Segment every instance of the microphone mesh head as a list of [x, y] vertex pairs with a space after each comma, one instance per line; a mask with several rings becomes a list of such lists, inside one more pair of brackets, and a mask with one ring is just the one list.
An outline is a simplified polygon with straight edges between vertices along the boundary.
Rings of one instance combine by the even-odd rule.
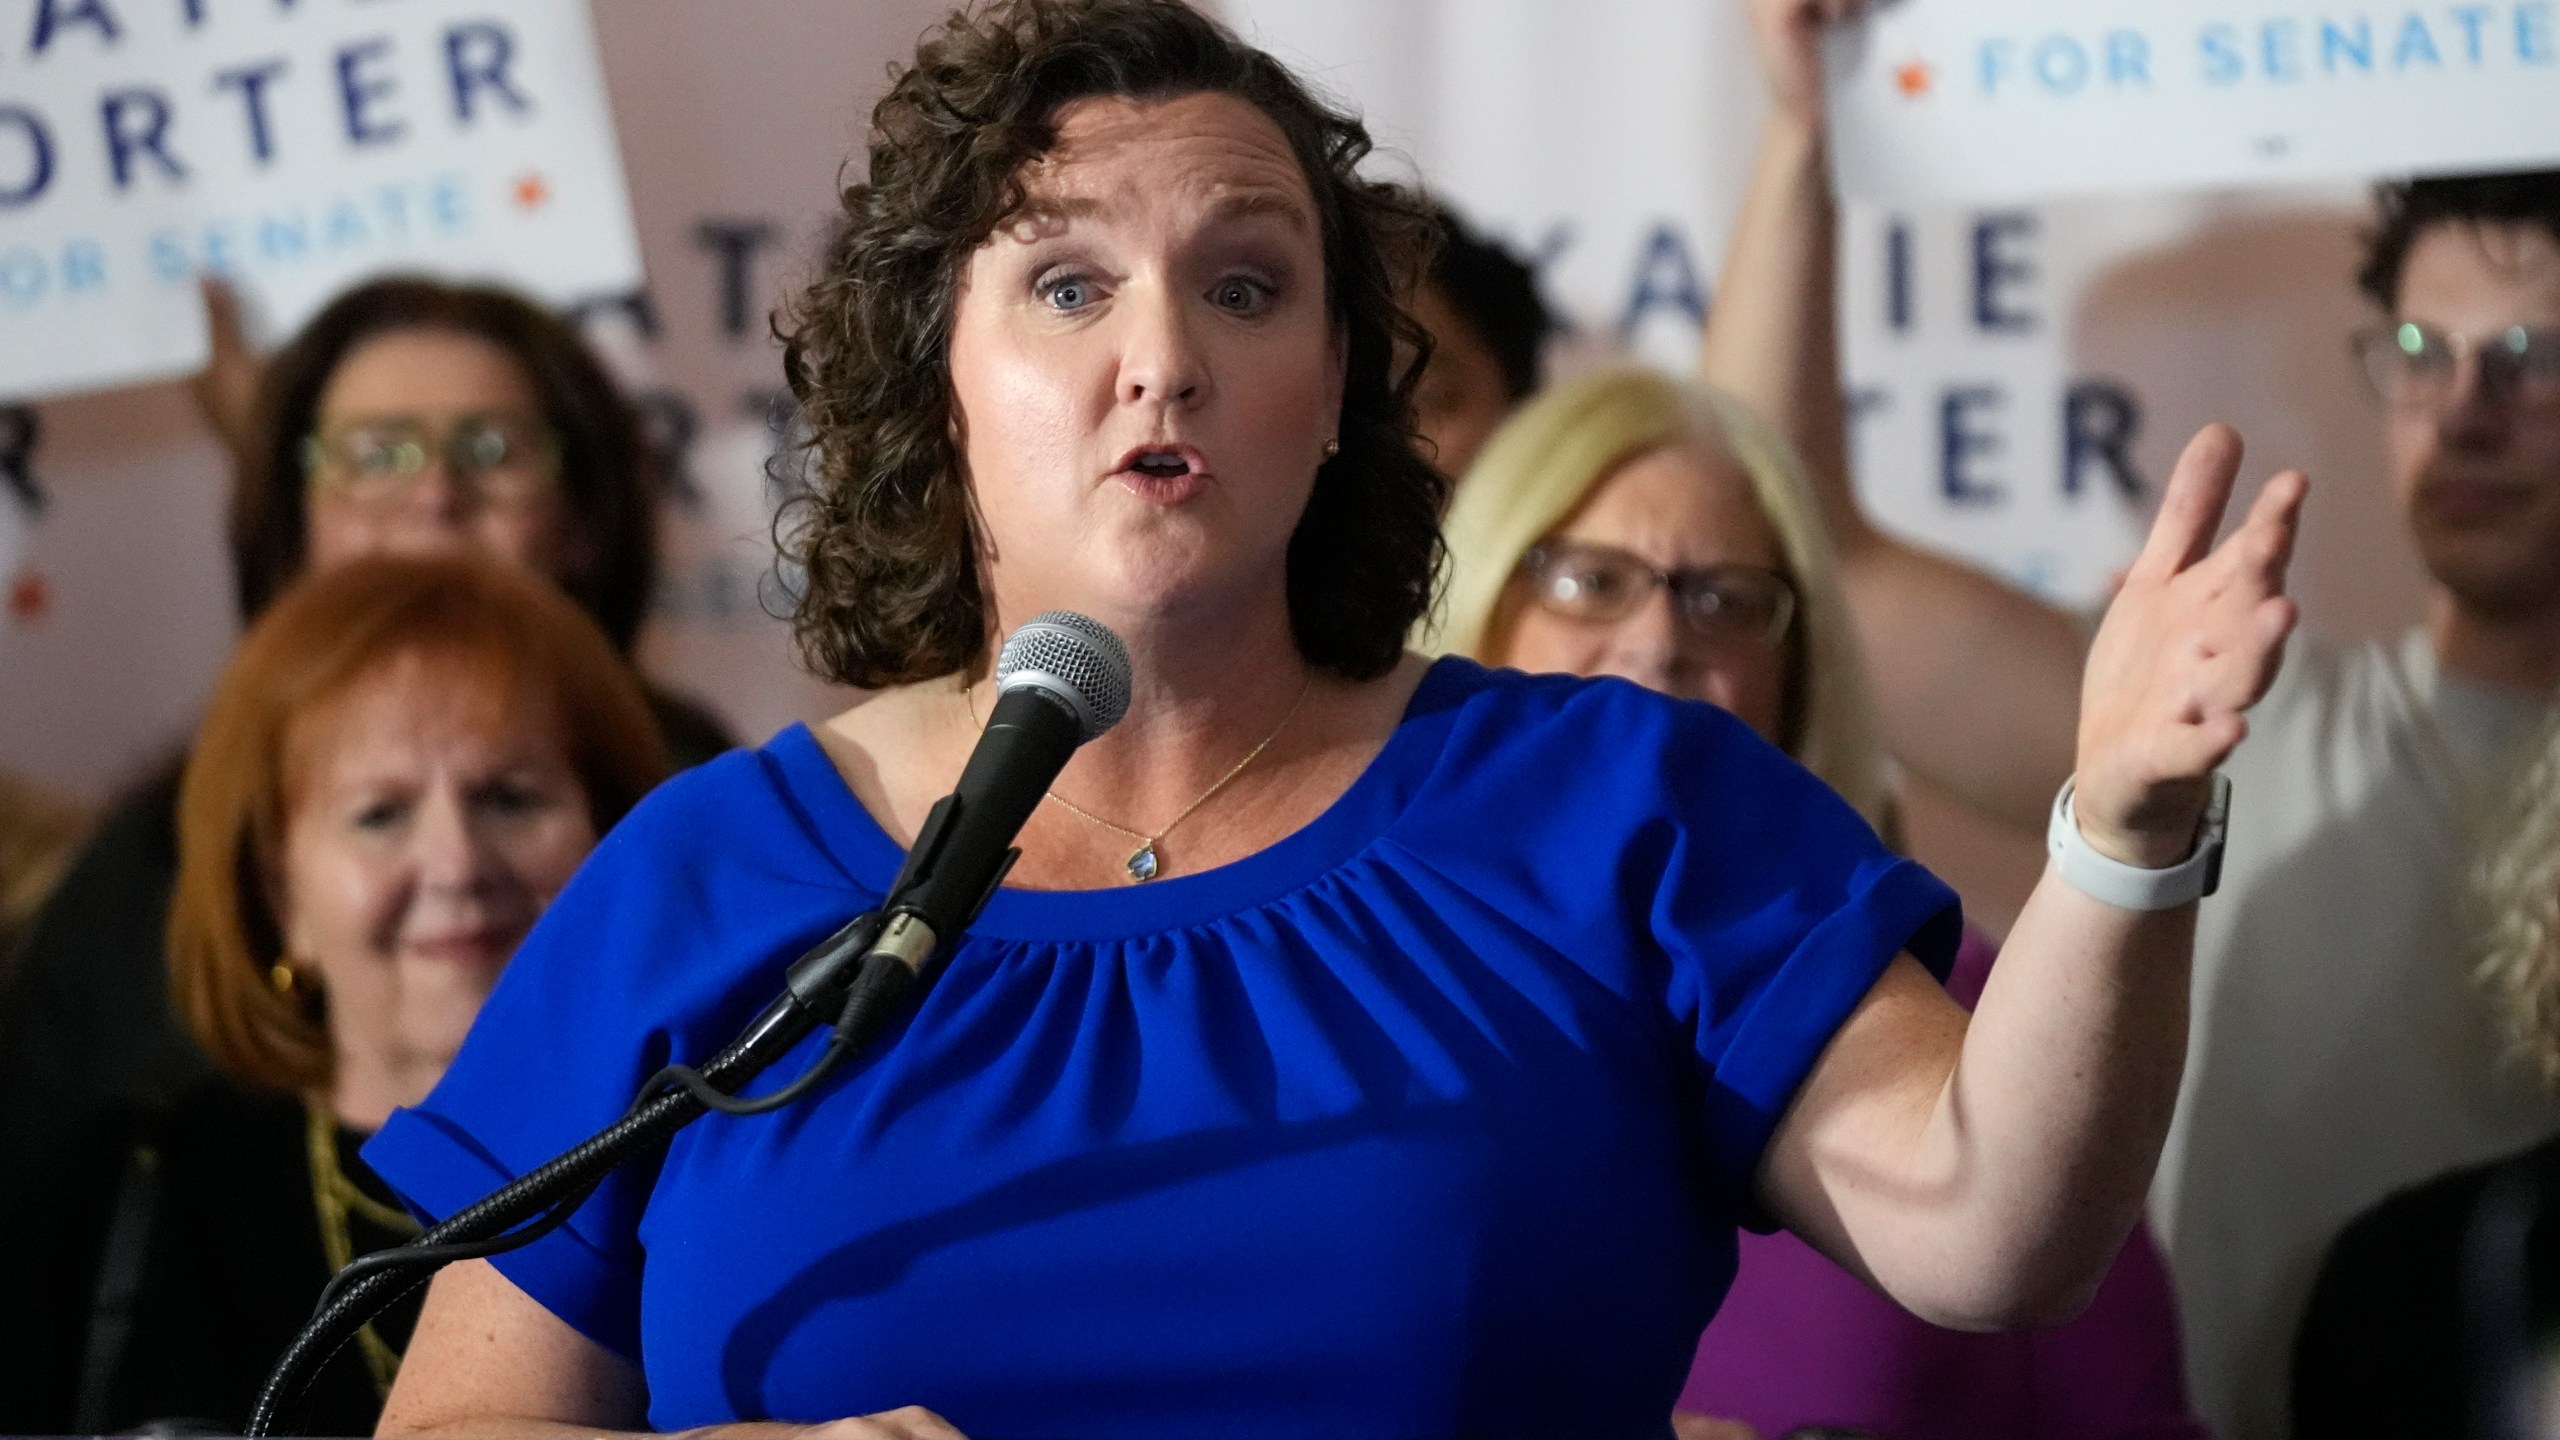
[[1080, 613], [1060, 610], [1043, 613], [1022, 625], [1004, 642], [994, 673], [1000, 693], [1023, 687], [1038, 688], [1068, 706], [1078, 717], [1081, 743], [1092, 740], [1118, 723], [1126, 711], [1131, 695], [1131, 663], [1122, 641], [1108, 628]]

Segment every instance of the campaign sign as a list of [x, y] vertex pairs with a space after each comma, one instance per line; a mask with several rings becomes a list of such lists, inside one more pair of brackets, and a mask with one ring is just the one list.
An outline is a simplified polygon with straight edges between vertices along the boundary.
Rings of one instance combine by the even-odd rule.
[[207, 342], [193, 278], [207, 271], [233, 280], [272, 339], [363, 275], [402, 270], [504, 282], [557, 305], [636, 288], [642, 266], [584, 0], [0, 0], [0, 398], [26, 398], [166, 376], [200, 366]]
[[1902, 0], [1835, 38], [1830, 56], [1839, 185], [1848, 197], [1880, 201], [1998, 201], [2100, 191], [2224, 186], [2536, 167], [2560, 158], [2560, 0], [2419, 4], [2342, 0], [2312, 6], [2260, 0]]

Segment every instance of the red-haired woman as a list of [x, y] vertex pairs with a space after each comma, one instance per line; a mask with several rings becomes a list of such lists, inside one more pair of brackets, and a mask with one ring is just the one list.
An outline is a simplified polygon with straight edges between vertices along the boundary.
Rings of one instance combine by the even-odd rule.
[[[185, 774], [178, 817], [180, 864], [169, 934], [171, 995], [190, 1032], [223, 1073], [138, 1129], [122, 1123], [89, 1144], [99, 1203], [75, 1233], [52, 1237], [53, 1276], [28, 1319], [82, 1345], [77, 1369], [0, 1378], [21, 1401], [50, 1382], [56, 1412], [45, 1428], [103, 1431], [168, 1417], [242, 1425], [265, 1371], [338, 1265], [414, 1230], [354, 1152], [395, 1107], [417, 1102], [437, 1080], [516, 945], [604, 831], [668, 771], [665, 748], [638, 683], [598, 624], [548, 584], [482, 560], [359, 559], [288, 588], [249, 633], [222, 676]], [[405, 1316], [369, 1332], [328, 1371], [312, 1421], [330, 1434], [369, 1432], [406, 1330]]]
[[[510, 292], [413, 277], [367, 282], [337, 298], [262, 365], [217, 367], [238, 387], [254, 390], [245, 414], [212, 405], [239, 464], [229, 518], [230, 555], [243, 619], [251, 624], [299, 577], [373, 555], [472, 555], [550, 580], [594, 622], [616, 652], [631, 654], [654, 586], [657, 467], [638, 417], [596, 356], [567, 322]], [[0, 995], [0, 1177], [43, 1173], [60, 1162], [59, 1147], [109, 1110], [165, 1102], [214, 1072], [177, 1020], [165, 986], [162, 943], [177, 862], [177, 759], [113, 804], [22, 933], [22, 949]], [[682, 699], [652, 689], [646, 699], [676, 761], [691, 764], [729, 747], [718, 721]], [[45, 1228], [63, 1219], [48, 1188], [0, 1183], [0, 1229]], [[38, 1428], [5, 1389], [0, 1389], [0, 1431]], [[0, 1331], [0, 1349], [47, 1349], [58, 1337]], [[0, 1291], [19, 1285], [17, 1252], [0, 1246]]]

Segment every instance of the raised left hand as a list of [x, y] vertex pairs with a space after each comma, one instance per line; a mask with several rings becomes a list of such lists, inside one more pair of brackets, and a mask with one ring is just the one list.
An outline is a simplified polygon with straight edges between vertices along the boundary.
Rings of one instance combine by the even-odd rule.
[[1818, 126], [1823, 120], [1825, 79], [1822, 60], [1822, 37], [1829, 28], [1854, 20], [1864, 13], [1867, 0], [1746, 0], [1760, 63], [1775, 112], [1788, 119]]
[[198, 282], [207, 321], [209, 351], [206, 366], [191, 379], [190, 389], [202, 418], [233, 454], [245, 457], [250, 445], [258, 389], [265, 365], [248, 339], [237, 291], [219, 276], [205, 275]]
[[2247, 734], [2244, 713], [2270, 686], [2298, 613], [2283, 589], [2308, 479], [2294, 471], [2270, 479], [2237, 532], [2218, 546], [2211, 544], [2225, 514], [2242, 455], [2241, 437], [2217, 424], [2202, 431], [2181, 456], [2142, 554], [2127, 572], [2091, 647], [2084, 674], [2077, 743], [2074, 812], [2089, 845], [2121, 863], [2156, 868], [2174, 865], [2192, 853], [2214, 770]]

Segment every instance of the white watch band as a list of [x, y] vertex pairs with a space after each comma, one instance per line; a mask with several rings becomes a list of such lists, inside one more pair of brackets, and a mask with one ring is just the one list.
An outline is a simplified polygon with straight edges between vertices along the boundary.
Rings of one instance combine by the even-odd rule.
[[2173, 909], [2196, 901], [2218, 889], [2231, 793], [2229, 778], [2217, 772], [2194, 852], [2179, 864], [2157, 870], [2125, 864], [2103, 855], [2089, 845], [2079, 829], [2072, 808], [2074, 783], [2067, 779], [2056, 797], [2048, 830], [2047, 850], [2056, 871], [2074, 888], [2091, 897], [2123, 909], [2148, 912]]

